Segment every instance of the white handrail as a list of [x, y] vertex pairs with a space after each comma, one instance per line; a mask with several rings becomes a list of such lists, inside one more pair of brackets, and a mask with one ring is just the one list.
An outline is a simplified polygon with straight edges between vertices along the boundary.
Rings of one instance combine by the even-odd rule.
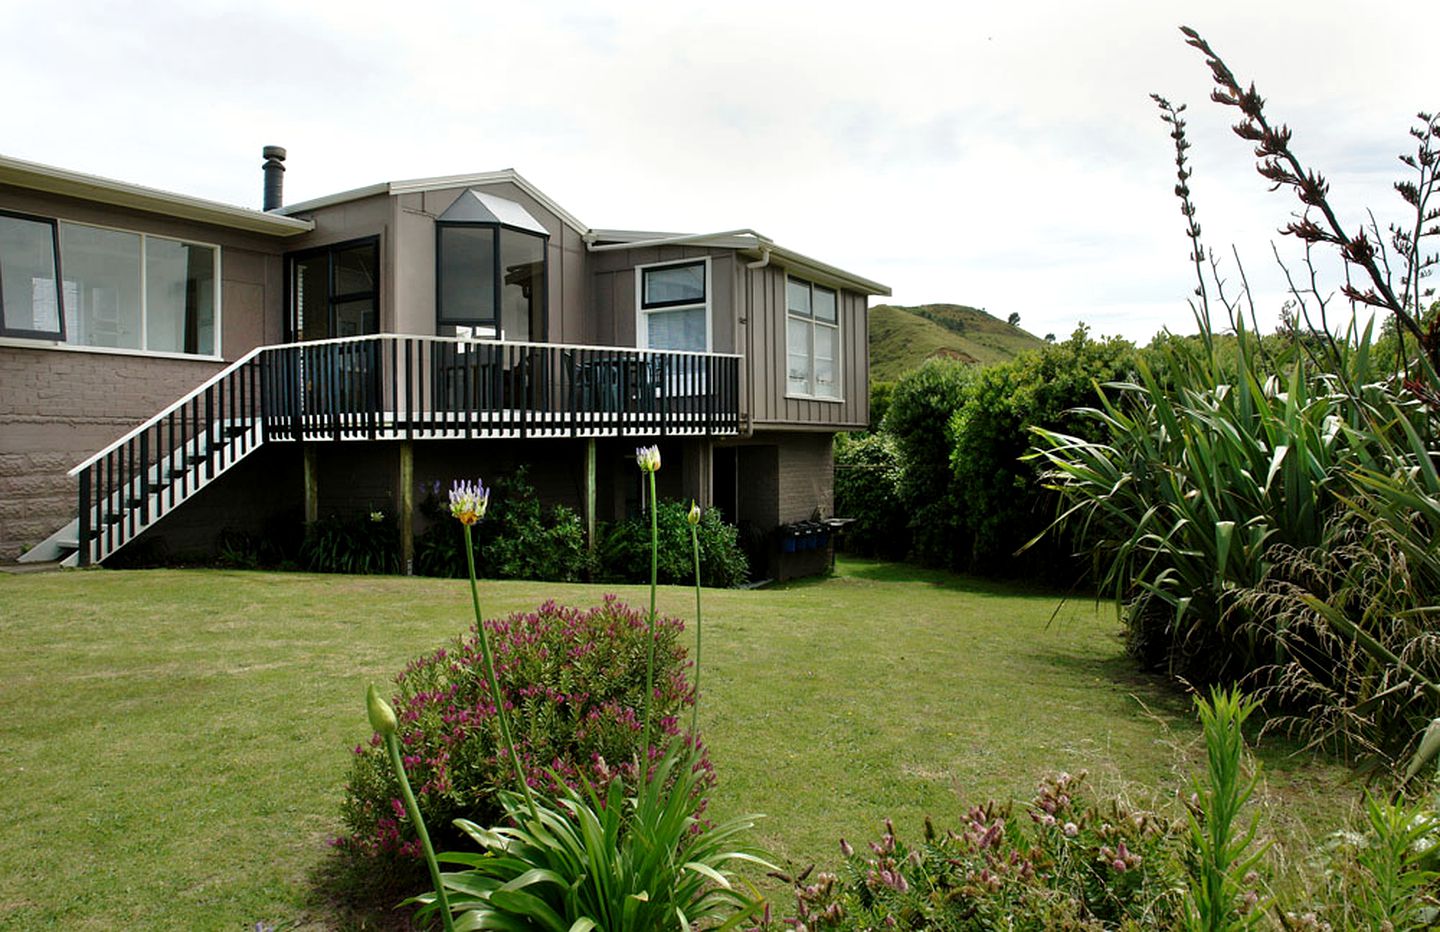
[[490, 345], [545, 349], [598, 351], [618, 351], [627, 353], [689, 357], [741, 358], [741, 354], [733, 354], [651, 349], [605, 345], [570, 344], [445, 337], [417, 334], [383, 333], [369, 335], [267, 345], [255, 347], [175, 402], [86, 460], [69, 470], [67, 476], [74, 477], [137, 437], [223, 380], [263, 352], [298, 348], [359, 343], [369, 341], [397, 341], [401, 339], [461, 345]]

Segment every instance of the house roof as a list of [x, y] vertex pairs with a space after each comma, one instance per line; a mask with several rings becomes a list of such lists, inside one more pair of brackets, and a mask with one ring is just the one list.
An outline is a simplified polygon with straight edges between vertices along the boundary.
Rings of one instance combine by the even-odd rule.
[[892, 293], [889, 287], [782, 246], [755, 230], [743, 229], [704, 234], [688, 234], [598, 229], [589, 231], [586, 237], [592, 251], [603, 251], [669, 245], [688, 245], [735, 249], [758, 260], [774, 259], [786, 267], [824, 284], [842, 287], [868, 295], [888, 296]]
[[499, 171], [384, 182], [287, 205], [276, 212], [288, 215], [306, 213], [326, 207], [380, 194], [393, 195], [416, 193], [453, 188], [466, 188], [508, 182], [519, 188], [535, 201], [573, 228], [583, 234], [589, 230], [585, 224], [546, 195], [513, 169], [504, 169]]
[[493, 223], [546, 236], [550, 233], [521, 205], [513, 201], [473, 189], [468, 189], [436, 219], [441, 222], [468, 223]]
[[754, 230], [746, 229], [704, 234], [688, 234], [617, 230], [592, 229], [559, 205], [512, 168], [499, 171], [384, 182], [285, 206], [278, 211], [291, 216], [379, 194], [394, 195], [510, 182], [582, 234], [591, 252], [615, 248], [685, 244], [735, 249], [758, 260], [770, 257], [795, 270], [822, 283], [842, 287], [865, 294], [887, 296], [892, 293], [889, 287], [783, 247]]
[[[591, 229], [512, 169], [490, 172], [385, 182], [324, 196], [266, 212], [184, 195], [0, 155], [0, 183], [247, 231], [289, 237], [314, 230], [314, 223], [297, 215], [379, 194], [394, 195], [510, 182], [582, 235], [591, 250], [686, 244], [736, 250], [759, 261], [773, 259], [820, 282], [868, 294], [889, 296], [889, 287], [783, 247], [754, 230], [746, 229], [700, 234]], [[470, 191], [483, 207], [482, 193]]]
[[315, 225], [309, 221], [161, 190], [0, 155], [0, 183], [27, 189], [62, 195], [240, 230], [282, 236], [292, 236], [311, 231]]

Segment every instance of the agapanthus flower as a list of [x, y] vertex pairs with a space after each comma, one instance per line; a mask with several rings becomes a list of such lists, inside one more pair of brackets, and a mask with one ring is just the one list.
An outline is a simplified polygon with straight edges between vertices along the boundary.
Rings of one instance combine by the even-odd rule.
[[690, 509], [687, 515], [687, 519], [690, 525], [696, 526], [700, 523], [701, 517], [701, 510], [696, 502], [692, 501]]
[[484, 515], [488, 505], [489, 492], [478, 479], [472, 483], [461, 480], [455, 482], [449, 493], [451, 515], [467, 526], [476, 524]]
[[658, 445], [653, 445], [646, 447], [637, 447], [636, 452], [636, 463], [643, 472], [653, 473], [659, 470], [661, 464], [660, 453]]

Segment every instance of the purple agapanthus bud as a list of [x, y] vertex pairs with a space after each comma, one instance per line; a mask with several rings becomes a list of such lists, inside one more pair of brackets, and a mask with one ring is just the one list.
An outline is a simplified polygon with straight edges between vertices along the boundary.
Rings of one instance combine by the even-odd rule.
[[652, 445], [644, 447], [637, 447], [636, 452], [636, 463], [643, 472], [653, 473], [659, 470], [661, 463], [659, 445]]
[[473, 525], [483, 518], [488, 506], [489, 492], [483, 485], [482, 481], [478, 479], [473, 483], [457, 480], [452, 487], [449, 494], [451, 514], [464, 525]]

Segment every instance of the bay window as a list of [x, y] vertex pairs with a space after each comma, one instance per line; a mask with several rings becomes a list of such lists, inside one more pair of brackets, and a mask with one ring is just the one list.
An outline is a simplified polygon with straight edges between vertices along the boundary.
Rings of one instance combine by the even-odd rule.
[[436, 221], [437, 332], [492, 336], [511, 341], [545, 340], [548, 323], [546, 285], [548, 232], [520, 204], [483, 192], [468, 190]]
[[840, 341], [837, 291], [799, 279], [786, 277], [787, 393], [798, 396], [839, 400], [841, 396], [839, 375]]

